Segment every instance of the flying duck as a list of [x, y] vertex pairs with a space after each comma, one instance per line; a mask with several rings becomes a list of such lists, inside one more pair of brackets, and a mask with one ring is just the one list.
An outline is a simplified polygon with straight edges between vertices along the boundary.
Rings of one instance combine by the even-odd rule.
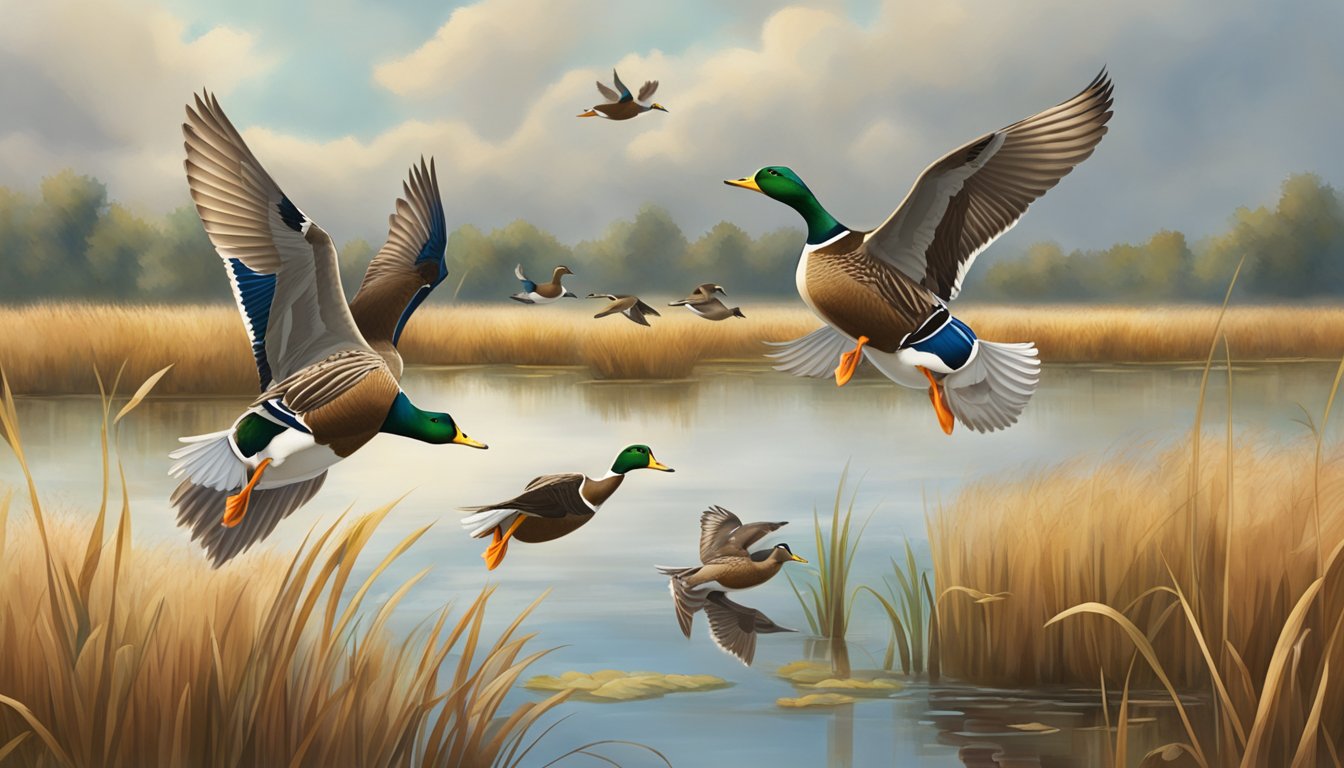
[[564, 288], [561, 282], [563, 276], [575, 274], [566, 266], [561, 265], [554, 268], [552, 278], [549, 282], [539, 284], [527, 278], [523, 273], [522, 264], [515, 267], [514, 275], [522, 283], [523, 291], [510, 296], [511, 299], [527, 304], [548, 304], [565, 297], [577, 298], [576, 294]]
[[1020, 219], [1030, 205], [1091, 154], [1106, 132], [1111, 113], [1113, 86], [1104, 69], [1083, 91], [1063, 103], [962, 145], [924, 169], [899, 207], [882, 225], [871, 231], [850, 230], [829, 213], [795, 172], [782, 166], [763, 167], [752, 176], [724, 183], [758, 192], [791, 206], [804, 218], [808, 231], [797, 269], [799, 295], [826, 325], [803, 337], [780, 345], [778, 369], [803, 376], [825, 377], [833, 371], [838, 387], [847, 383], [865, 357], [893, 382], [918, 389], [927, 386], [941, 429], [950, 435], [956, 419], [979, 433], [1003, 429], [1015, 423], [1040, 381], [1038, 352], [1032, 343], [998, 343], [984, 340], [948, 310], [976, 256]]
[[719, 321], [733, 317], [746, 318], [739, 307], [728, 308], [715, 294], [726, 295], [726, 291], [719, 285], [711, 283], [700, 284], [687, 298], [668, 303], [671, 306], [684, 306], [697, 316], [714, 321]]
[[390, 222], [388, 242], [374, 259], [355, 302], [369, 337], [364, 336], [342, 289], [333, 239], [283, 193], [242, 139], [212, 94], [206, 93], [188, 107], [184, 131], [188, 185], [202, 223], [225, 266], [257, 366], [261, 393], [227, 430], [180, 440], [188, 445], [172, 453], [171, 475], [183, 479], [171, 497], [179, 524], [190, 528], [216, 568], [269, 534], [281, 520], [310, 500], [323, 485], [328, 468], [356, 451], [381, 431], [430, 443], [487, 447], [465, 435], [449, 414], [423, 410], [412, 403], [396, 382], [402, 366], [394, 345], [406, 320], [428, 291], [442, 279], [446, 234], [432, 165], [414, 170]]
[[474, 539], [492, 535], [493, 541], [482, 555], [489, 570], [496, 569], [505, 557], [510, 538], [529, 543], [545, 542], [565, 536], [587, 523], [621, 485], [627, 473], [638, 469], [652, 469], [671, 473], [673, 469], [657, 461], [648, 445], [627, 446], [617, 456], [607, 474], [597, 480], [580, 473], [561, 473], [540, 476], [531, 481], [520, 495], [498, 503], [461, 508], [471, 514], [461, 520], [463, 526]]
[[786, 522], [757, 522], [744, 525], [735, 514], [721, 507], [713, 506], [701, 514], [700, 558], [703, 565], [696, 567], [675, 567], [657, 566], [657, 570], [668, 578], [678, 624], [684, 635], [690, 637], [694, 614], [703, 609], [709, 621], [711, 637], [720, 648], [749, 666], [753, 661], [757, 634], [796, 631], [778, 625], [758, 610], [741, 605], [727, 598], [726, 592], [744, 590], [761, 585], [773, 578], [787, 562], [808, 562], [793, 553], [787, 544], [782, 544], [752, 553], [747, 549], [758, 540], [784, 526]]
[[654, 308], [633, 295], [620, 295], [591, 293], [586, 297], [590, 299], [599, 298], [607, 299], [612, 302], [601, 311], [594, 315], [595, 319], [618, 313], [622, 314], [633, 322], [645, 326], [651, 326], [645, 315], [660, 316], [659, 312]]
[[579, 114], [578, 117], [601, 117], [611, 120], [627, 120], [652, 110], [669, 111], [659, 103], [646, 103], [658, 88], [658, 81], [646, 81], [641, 88], [637, 97], [623, 84], [615, 70], [613, 70], [614, 89], [598, 81], [596, 85], [599, 91], [608, 102], [597, 105]]

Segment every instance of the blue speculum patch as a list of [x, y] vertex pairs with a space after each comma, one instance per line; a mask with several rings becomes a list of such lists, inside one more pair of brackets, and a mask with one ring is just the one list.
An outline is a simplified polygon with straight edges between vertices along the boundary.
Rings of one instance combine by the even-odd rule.
[[927, 338], [910, 345], [914, 349], [937, 356], [951, 369], [956, 370], [965, 365], [969, 359], [976, 339], [974, 332], [965, 323], [951, 316], [944, 326]]

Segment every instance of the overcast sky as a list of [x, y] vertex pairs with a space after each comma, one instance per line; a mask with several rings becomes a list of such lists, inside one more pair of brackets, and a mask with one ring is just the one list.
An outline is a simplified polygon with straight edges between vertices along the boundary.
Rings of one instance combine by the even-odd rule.
[[[770, 163], [793, 166], [839, 219], [854, 228], [870, 228], [889, 215], [922, 167], [957, 144], [1070, 97], [1106, 64], [1116, 84], [1115, 115], [1097, 153], [1034, 207], [1005, 247], [1051, 238], [1069, 247], [1104, 246], [1174, 227], [1197, 237], [1220, 230], [1235, 206], [1272, 203], [1287, 173], [1313, 170], [1335, 185], [1344, 184], [1344, 2], [994, 0], [678, 3], [504, 0], [465, 3], [346, 0], [324, 3], [151, 1], [0, 0], [0, 184], [27, 189], [63, 166], [97, 175], [117, 199], [154, 214], [187, 202], [180, 132], [183, 105], [197, 88], [210, 88], [286, 193], [338, 239], [380, 236], [407, 166], [422, 154], [436, 156], [450, 223], [494, 227], [522, 217], [570, 242], [594, 235], [647, 202], [663, 205], [693, 235], [726, 218], [754, 232], [799, 223], [791, 210], [719, 183]], [[656, 98], [669, 109], [620, 123], [574, 117], [599, 100], [593, 80], [608, 79], [613, 65], [633, 89], [648, 78], [662, 81]]]

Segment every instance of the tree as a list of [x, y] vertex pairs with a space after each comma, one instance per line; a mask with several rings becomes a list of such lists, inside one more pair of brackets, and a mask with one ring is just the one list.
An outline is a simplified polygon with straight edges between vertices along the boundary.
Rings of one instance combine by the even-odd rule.
[[98, 219], [87, 241], [86, 259], [88, 272], [93, 281], [89, 296], [106, 299], [116, 299], [135, 295], [141, 271], [140, 256], [150, 249], [160, 234], [154, 226], [129, 212], [126, 208], [118, 204], [112, 204], [104, 215]]

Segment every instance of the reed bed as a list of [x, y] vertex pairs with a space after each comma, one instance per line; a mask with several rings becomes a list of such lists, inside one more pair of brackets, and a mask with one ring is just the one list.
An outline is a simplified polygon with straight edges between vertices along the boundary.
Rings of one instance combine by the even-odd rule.
[[[490, 589], [483, 590], [454, 620], [447, 606], [402, 640], [393, 637], [387, 622], [428, 568], [400, 585], [383, 585], [379, 576], [428, 530], [418, 529], [389, 551], [362, 581], [351, 577], [370, 538], [394, 505], [315, 534], [291, 559], [263, 553], [245, 555], [227, 569], [213, 570], [195, 553], [134, 547], [123, 477], [121, 499], [109, 498], [121, 466], [109, 459], [118, 423], [149, 391], [151, 380], [115, 415], [110, 397], [103, 397], [103, 504], [94, 518], [55, 517], [44, 510], [25, 455], [8, 383], [0, 403], [0, 432], [26, 474], [30, 519], [11, 520], [12, 492], [0, 495], [0, 764], [23, 766], [242, 766], [246, 765], [515, 766], [537, 745], [532, 726], [569, 695], [566, 691], [506, 711], [504, 697], [527, 667], [547, 652], [526, 649], [534, 635], [519, 633], [529, 606], [492, 643], [481, 635]], [[373, 587], [392, 590], [385, 602], [365, 610]], [[594, 755], [600, 743], [580, 746], [567, 755]]]
[[[408, 327], [400, 346], [409, 363], [443, 365], [499, 364], [582, 366], [601, 379], [686, 379], [701, 362], [727, 360], [764, 362], [765, 342], [798, 338], [820, 324], [799, 305], [747, 305], [745, 318], [713, 323], [671, 307], [647, 329], [615, 316], [596, 320], [576, 306], [548, 307], [473, 305], [423, 308]], [[98, 305], [59, 303], [0, 308], [0, 360], [16, 391], [27, 394], [96, 393], [92, 367], [110, 369], [126, 361], [128, 377], [138, 380], [169, 363], [177, 363], [176, 373], [159, 391], [180, 394], [244, 394], [256, 391], [255, 373], [237, 311], [225, 305]], [[1048, 362], [1165, 362], [1202, 361], [1219, 312], [1218, 307], [968, 306], [957, 310], [986, 339], [1035, 341]], [[1229, 309], [1222, 326], [1239, 360], [1336, 359], [1344, 349], [1344, 309], [1324, 307], [1249, 307]]]
[[[1344, 736], [1344, 689], [1338, 681], [1344, 662], [1344, 448], [1327, 446], [1321, 434], [1338, 386], [1337, 378], [1320, 425], [1307, 419], [1312, 434], [1298, 443], [1257, 440], [1227, 432], [1220, 440], [1206, 436], [1158, 455], [1135, 449], [1094, 462], [1078, 461], [1009, 479], [985, 480], [970, 486], [929, 520], [930, 543], [939, 590], [937, 641], [945, 674], [986, 685], [1095, 684], [1099, 678], [1124, 691], [1112, 764], [1127, 766], [1128, 692], [1133, 685], [1165, 687], [1186, 731], [1186, 739], [1168, 749], [1200, 765], [1283, 766], [1340, 765], [1338, 739]], [[1206, 690], [1213, 709], [1190, 714], [1176, 693]]]

